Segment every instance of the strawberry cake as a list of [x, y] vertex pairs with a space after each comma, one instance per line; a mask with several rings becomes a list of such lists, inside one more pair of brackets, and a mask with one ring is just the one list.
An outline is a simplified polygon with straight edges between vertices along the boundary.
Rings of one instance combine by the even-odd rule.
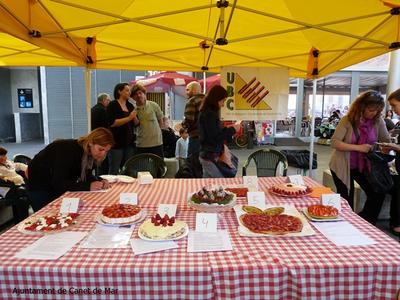
[[185, 222], [177, 220], [173, 217], [169, 217], [167, 214], [162, 217], [158, 214], [157, 214], [151, 218], [145, 221], [139, 228], [139, 236], [145, 239], [156, 240], [170, 240], [175, 238], [179, 238], [185, 235], [187, 231], [187, 225]]
[[294, 184], [292, 183], [282, 183], [276, 185], [271, 188], [271, 191], [275, 194], [281, 195], [284, 196], [299, 196], [306, 195], [312, 192], [311, 188], [306, 186]]
[[119, 204], [114, 204], [106, 207], [102, 210], [101, 215], [101, 220], [106, 223], [113, 224], [126, 224], [134, 222], [138, 220], [141, 216], [141, 208], [136, 205], [128, 204], [121, 204], [117, 203]]

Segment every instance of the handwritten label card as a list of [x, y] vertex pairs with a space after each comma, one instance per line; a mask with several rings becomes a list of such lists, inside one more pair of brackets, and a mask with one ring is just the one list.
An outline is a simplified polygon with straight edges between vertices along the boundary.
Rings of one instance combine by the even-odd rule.
[[301, 175], [292, 175], [288, 176], [288, 178], [289, 182], [297, 185], [301, 185], [303, 186], [305, 185], [303, 179]]
[[162, 218], [164, 215], [168, 215], [170, 217], [176, 216], [177, 206], [176, 204], [159, 204], [157, 212]]
[[122, 204], [129, 204], [136, 205], [138, 204], [138, 200], [137, 193], [121, 193], [120, 195], [120, 199], [119, 203]]
[[256, 190], [258, 190], [258, 177], [256, 176], [243, 176], [243, 185], [246, 187]]
[[217, 232], [217, 221], [218, 217], [216, 213], [197, 213], [196, 216], [196, 231], [199, 232]]
[[80, 200], [79, 198], [63, 198], [60, 209], [60, 213], [63, 214], [73, 213], [77, 213], [79, 208]]
[[263, 192], [249, 192], [247, 193], [248, 205], [253, 206], [260, 207], [258, 208], [264, 209], [265, 207], [265, 193]]
[[322, 205], [325, 205], [332, 206], [338, 209], [339, 213], [341, 210], [341, 199], [340, 194], [322, 194], [321, 197], [321, 201]]

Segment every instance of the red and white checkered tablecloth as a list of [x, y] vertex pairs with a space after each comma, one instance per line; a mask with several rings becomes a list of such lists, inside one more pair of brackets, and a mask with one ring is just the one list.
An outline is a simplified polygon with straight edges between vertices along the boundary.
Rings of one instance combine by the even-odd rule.
[[[220, 214], [218, 229], [228, 229], [233, 247], [231, 252], [187, 253], [187, 238], [177, 241], [180, 248], [136, 257], [130, 248], [122, 249], [83, 249], [78, 245], [58, 260], [50, 261], [15, 259], [13, 255], [36, 240], [41, 236], [21, 234], [15, 227], [0, 236], [0, 299], [39, 299], [336, 299], [395, 299], [396, 292], [400, 289], [400, 244], [354, 214], [345, 201], [342, 201], [342, 214], [346, 220], [379, 243], [369, 246], [337, 247], [316, 230], [316, 235], [305, 237], [286, 237], [282, 236], [257, 238], [239, 236], [237, 219], [233, 211]], [[177, 217], [188, 223], [190, 229], [194, 229], [196, 212], [186, 204], [188, 193], [196, 191], [206, 184], [241, 184], [241, 178], [227, 179], [160, 179], [149, 185], [128, 184], [118, 183], [105, 193], [87, 193], [67, 192], [64, 197], [79, 197], [82, 201], [80, 222], [70, 230], [89, 231], [95, 227], [94, 217], [104, 206], [118, 201], [120, 192], [138, 192], [139, 204], [151, 214], [155, 213], [159, 203], [178, 203]], [[284, 198], [270, 194], [266, 189], [285, 180], [281, 177], [271, 178], [259, 178], [260, 190], [266, 191], [267, 202], [272, 204], [293, 203], [299, 210], [313, 203], [318, 203], [318, 199], [305, 197], [295, 198]], [[59, 209], [61, 199], [57, 199], [37, 214]], [[307, 185], [315, 186], [319, 184], [308, 178], [304, 178]], [[137, 238], [137, 227], [132, 235]], [[27, 292], [18, 296], [17, 291]], [[245, 200], [238, 199], [242, 205]]]

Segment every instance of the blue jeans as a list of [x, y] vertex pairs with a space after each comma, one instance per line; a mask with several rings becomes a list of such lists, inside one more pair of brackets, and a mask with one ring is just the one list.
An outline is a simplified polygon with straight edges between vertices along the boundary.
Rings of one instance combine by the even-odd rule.
[[132, 146], [127, 146], [123, 148], [113, 149], [111, 149], [108, 155], [109, 163], [109, 174], [119, 174], [120, 168], [121, 170], [123, 166], [127, 160], [135, 154], [135, 148]]
[[213, 161], [209, 160], [199, 157], [200, 162], [202, 166], [203, 176], [203, 178], [224, 178], [224, 176], [219, 170]]

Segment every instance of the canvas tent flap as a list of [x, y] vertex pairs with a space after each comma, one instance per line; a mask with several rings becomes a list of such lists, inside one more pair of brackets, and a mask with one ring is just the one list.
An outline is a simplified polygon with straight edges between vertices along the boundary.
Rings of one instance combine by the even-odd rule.
[[[171, 0], [116, 0], [112, 1], [100, 0], [28, 0], [24, 1], [0, 0], [0, 38], [7, 44], [9, 39], [18, 39], [37, 47], [30, 60], [29, 52], [25, 52], [24, 62], [28, 65], [50, 65], [59, 63], [54, 57], [61, 57], [67, 66], [72, 64], [96, 68], [146, 70], [178, 70], [219, 72], [222, 66], [265, 67], [281, 67], [288, 68], [292, 77], [307, 77], [310, 49], [315, 48], [319, 50], [318, 65], [318, 78], [338, 70], [395, 49], [399, 47], [399, 1], [389, 0], [390, 6], [379, 0], [325, 1], [272, 0], [264, 1], [245, 0], [235, 1], [195, 0], [191, 1]], [[0, 62], [4, 65], [13, 65], [17, 62], [9, 57], [9, 49], [0, 47]], [[38, 60], [37, 49], [50, 53], [48, 59], [45, 54]], [[40, 37], [32, 38], [32, 32], [40, 32]], [[88, 38], [95, 42], [88, 45]]]

